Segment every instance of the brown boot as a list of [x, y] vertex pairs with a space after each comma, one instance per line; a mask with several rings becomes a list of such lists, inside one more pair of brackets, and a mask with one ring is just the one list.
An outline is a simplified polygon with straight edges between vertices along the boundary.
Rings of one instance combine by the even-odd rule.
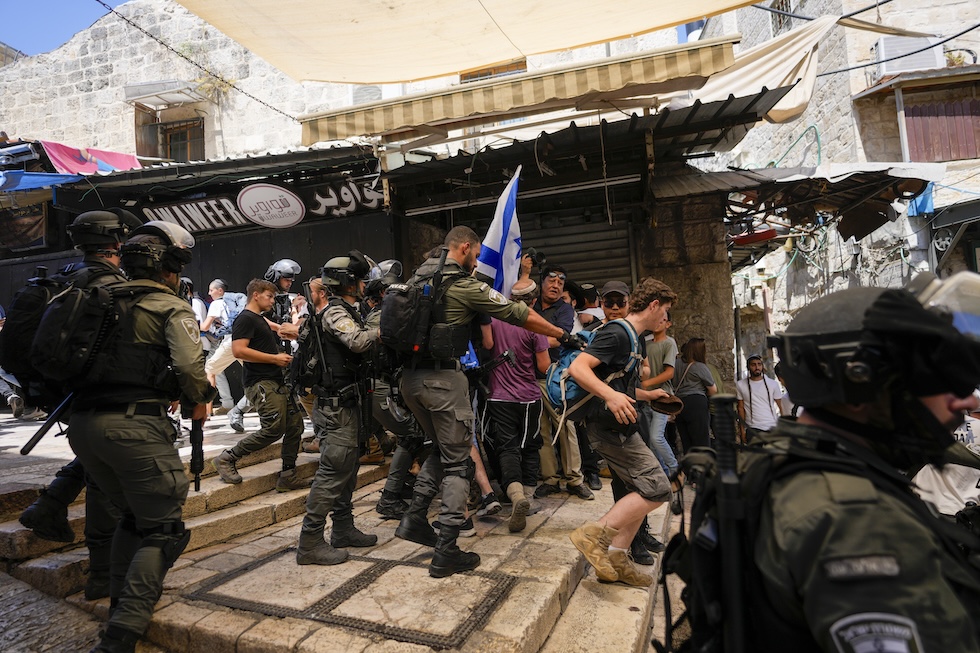
[[644, 573], [637, 569], [625, 551], [609, 551], [608, 558], [613, 568], [618, 576], [619, 581], [632, 586], [643, 587], [648, 587], [652, 585], [653, 581], [652, 576]]
[[294, 490], [306, 489], [312, 486], [313, 478], [300, 479], [295, 468], [292, 468], [288, 470], [284, 470], [280, 473], [275, 486], [276, 492], [286, 492]]
[[371, 437], [368, 442], [368, 451], [363, 455], [359, 459], [360, 464], [374, 464], [379, 465], [385, 463], [385, 455], [378, 442], [377, 438]]
[[569, 536], [575, 547], [584, 555], [586, 560], [595, 568], [597, 579], [613, 583], [619, 579], [617, 571], [611, 564], [608, 551], [609, 546], [612, 540], [618, 533], [616, 529], [605, 527], [596, 522], [590, 522], [573, 531]]
[[524, 493], [523, 485], [519, 482], [512, 482], [506, 487], [507, 495], [510, 499], [512, 503], [512, 512], [509, 521], [508, 528], [510, 532], [518, 532], [523, 530], [526, 526], [526, 517], [530, 508], [530, 503]]

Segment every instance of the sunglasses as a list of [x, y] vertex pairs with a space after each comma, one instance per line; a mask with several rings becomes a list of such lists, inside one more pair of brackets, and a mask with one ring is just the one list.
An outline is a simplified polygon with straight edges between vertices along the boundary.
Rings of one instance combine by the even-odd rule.
[[547, 275], [548, 278], [553, 279], [558, 279], [562, 281], [566, 281], [566, 275], [562, 273], [556, 272], [549, 272]]
[[603, 303], [606, 308], [613, 308], [615, 307], [620, 308], [625, 307], [628, 301], [626, 297], [621, 297], [617, 298], [604, 298]]

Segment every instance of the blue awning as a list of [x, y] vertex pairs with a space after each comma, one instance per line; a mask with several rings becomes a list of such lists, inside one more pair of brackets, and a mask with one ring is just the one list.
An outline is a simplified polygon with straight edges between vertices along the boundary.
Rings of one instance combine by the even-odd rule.
[[84, 178], [80, 175], [52, 173], [32, 173], [16, 170], [0, 170], [0, 192], [35, 190], [78, 181]]

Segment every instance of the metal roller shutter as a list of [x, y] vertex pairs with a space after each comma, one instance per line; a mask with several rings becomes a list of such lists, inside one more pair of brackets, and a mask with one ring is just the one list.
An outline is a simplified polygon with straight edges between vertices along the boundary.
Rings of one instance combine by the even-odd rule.
[[536, 228], [534, 224], [526, 224], [522, 221], [522, 241], [525, 248], [532, 247], [545, 254], [549, 263], [560, 264], [566, 268], [570, 279], [578, 283], [593, 282], [599, 287], [608, 280], [621, 280], [632, 286], [634, 281], [631, 251], [630, 225], [628, 220], [621, 219], [610, 225], [600, 217], [590, 222], [584, 217], [575, 218], [563, 217], [561, 227], [547, 226]]

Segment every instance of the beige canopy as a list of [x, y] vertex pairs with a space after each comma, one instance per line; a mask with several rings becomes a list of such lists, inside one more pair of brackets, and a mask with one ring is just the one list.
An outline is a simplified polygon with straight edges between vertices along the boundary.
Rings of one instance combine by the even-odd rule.
[[176, 0], [184, 7], [296, 80], [370, 84], [401, 82], [455, 74], [518, 60], [531, 55], [616, 40], [691, 22], [753, 3], [745, 0], [687, 0], [678, 3], [665, 0], [619, 0], [603, 3], [587, 0], [364, 0], [355, 3], [328, 0]]

